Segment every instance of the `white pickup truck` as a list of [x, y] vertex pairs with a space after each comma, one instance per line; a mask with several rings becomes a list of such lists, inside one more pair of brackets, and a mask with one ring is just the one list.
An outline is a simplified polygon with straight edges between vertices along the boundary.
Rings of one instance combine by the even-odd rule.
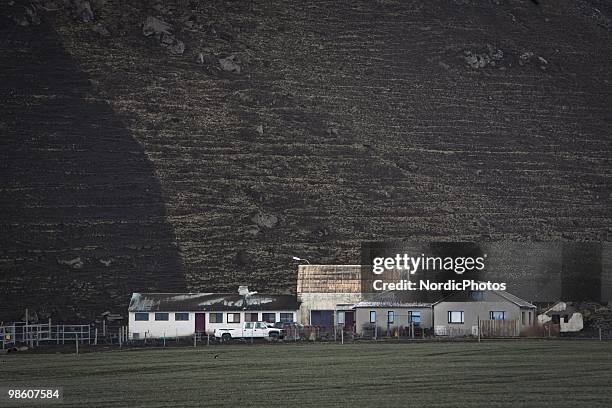
[[268, 338], [274, 340], [281, 339], [284, 337], [284, 333], [282, 329], [276, 328], [264, 322], [244, 322], [241, 327], [233, 328], [218, 328], [214, 330], [214, 334], [215, 338], [219, 338], [223, 341], [227, 341], [238, 338]]

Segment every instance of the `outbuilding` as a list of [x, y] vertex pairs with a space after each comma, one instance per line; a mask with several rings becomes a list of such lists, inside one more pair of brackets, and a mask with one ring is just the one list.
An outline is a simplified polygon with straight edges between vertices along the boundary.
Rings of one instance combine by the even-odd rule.
[[299, 321], [303, 324], [328, 328], [337, 325], [343, 325], [349, 330], [353, 329], [355, 318], [352, 306], [363, 299], [361, 291], [361, 265], [298, 265], [297, 292], [298, 299], [301, 303]]
[[559, 325], [559, 331], [562, 333], [578, 332], [582, 330], [584, 326], [583, 319], [583, 315], [570, 303], [559, 301], [538, 316], [538, 322], [543, 325], [549, 323], [555, 324]]
[[243, 322], [265, 321], [270, 323], [281, 322], [297, 322], [299, 303], [295, 295], [287, 295], [252, 293], [242, 288], [240, 293], [133, 293], [129, 307], [129, 339], [173, 337], [193, 336], [195, 332], [212, 334], [215, 328], [222, 328], [240, 327]]

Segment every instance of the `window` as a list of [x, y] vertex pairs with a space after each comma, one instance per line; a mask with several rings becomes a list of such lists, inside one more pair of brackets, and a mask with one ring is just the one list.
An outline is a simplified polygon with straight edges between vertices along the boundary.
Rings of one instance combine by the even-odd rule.
[[505, 311], [491, 311], [490, 314], [490, 320], [505, 320]]
[[484, 292], [482, 291], [471, 291], [469, 294], [469, 296], [471, 300], [479, 301], [484, 300]]
[[370, 311], [370, 323], [376, 323], [376, 311]]
[[345, 323], [345, 312], [343, 311], [339, 311], [338, 314], [338, 318], [337, 323], [340, 325], [344, 325]]
[[333, 327], [335, 319], [335, 310], [311, 310], [310, 315], [310, 323], [312, 326], [329, 327]]
[[464, 312], [462, 311], [448, 311], [448, 323], [451, 324], [460, 324], [464, 323]]
[[276, 313], [262, 313], [262, 320], [265, 322], [271, 323], [275, 323], [276, 319]]
[[209, 323], [223, 323], [223, 314], [221, 313], [210, 313], [209, 316]]
[[245, 329], [252, 329], [254, 324], [253, 322], [246, 322], [245, 325]]
[[258, 317], [258, 313], [247, 312], [246, 314], [245, 312], [245, 322], [255, 322], [259, 320]]
[[175, 313], [175, 321], [188, 321], [189, 319], [189, 313]]
[[394, 322], [394, 315], [395, 317], [394, 311], [388, 311], [387, 314], [387, 320], [389, 324], [393, 324]]
[[410, 322], [412, 322], [415, 326], [419, 326], [421, 322], [421, 312], [419, 311], [410, 311], [409, 314]]
[[555, 324], [560, 324], [560, 316], [558, 315], [553, 315], [552, 318], [552, 323]]
[[135, 313], [135, 321], [148, 321], [149, 319], [149, 313]]
[[523, 311], [521, 313], [521, 324], [524, 325], [526, 324], [526, 313], [527, 312]]
[[258, 323], [255, 323], [255, 329], [261, 329], [266, 328], [263, 326], [265, 325], [260, 322], [256, 322]]
[[528, 311], [529, 325], [533, 324], [532, 323], [532, 315], [531, 310], [529, 313]]
[[293, 322], [293, 313], [280, 313], [280, 321], [284, 323], [289, 323]]
[[240, 318], [240, 313], [227, 313], [227, 323], [240, 323], [241, 319]]
[[569, 315], [567, 314], [565, 315], [564, 316], [564, 323], [568, 323], [569, 321]]
[[135, 341], [136, 340], [140, 339], [140, 337], [139, 333], [132, 333], [132, 337]]
[[158, 321], [168, 321], [169, 319], [169, 313], [155, 313], [155, 320]]

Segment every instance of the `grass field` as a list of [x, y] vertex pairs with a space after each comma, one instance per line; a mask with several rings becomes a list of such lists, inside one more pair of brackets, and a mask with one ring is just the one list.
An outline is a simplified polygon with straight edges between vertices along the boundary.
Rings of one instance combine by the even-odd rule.
[[574, 407], [612, 407], [612, 342], [577, 341], [505, 341], [476, 343], [431, 343], [289, 344], [228, 345], [211, 347], [126, 350], [82, 354], [78, 357], [68, 354], [11, 354], [0, 357], [0, 385], [55, 385], [64, 387], [64, 406], [137, 406], [156, 407], [179, 406], [282, 406], [301, 407], [308, 406], [497, 407], [501, 406]]

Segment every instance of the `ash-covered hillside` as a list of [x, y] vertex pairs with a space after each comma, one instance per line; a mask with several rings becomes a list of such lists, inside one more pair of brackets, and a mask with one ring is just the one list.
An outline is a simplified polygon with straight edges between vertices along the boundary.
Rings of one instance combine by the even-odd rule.
[[362, 240], [608, 240], [611, 232], [612, 8], [606, 1], [289, 1], [124, 1], [39, 0], [30, 2], [2, 1], [0, 32], [0, 147], [0, 319], [18, 319], [26, 306], [42, 317], [89, 319], [106, 310], [124, 312], [131, 291], [233, 291], [239, 283], [256, 290], [294, 292], [296, 269], [293, 254], [317, 263], [358, 263]]

